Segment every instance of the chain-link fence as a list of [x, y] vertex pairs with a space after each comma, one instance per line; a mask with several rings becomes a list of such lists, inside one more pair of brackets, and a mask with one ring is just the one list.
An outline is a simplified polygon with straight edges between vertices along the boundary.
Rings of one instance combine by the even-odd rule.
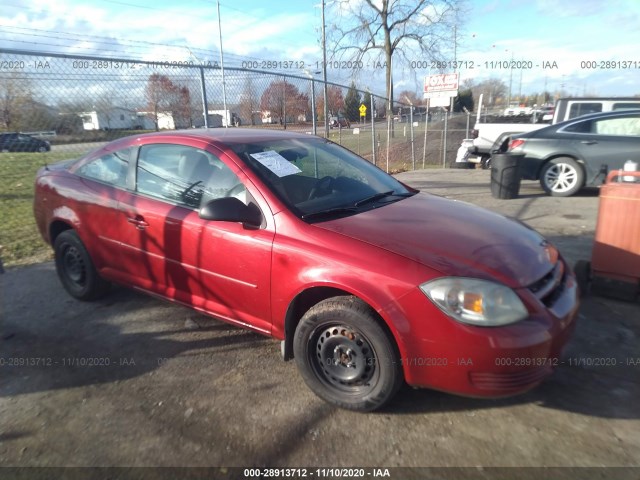
[[468, 115], [446, 117], [446, 112], [397, 102], [393, 104], [393, 119], [386, 116], [388, 100], [365, 89], [327, 83], [325, 108], [325, 85], [315, 72], [287, 73], [286, 67], [296, 68], [286, 62], [266, 62], [255, 66], [268, 70], [223, 68], [216, 64], [199, 64], [195, 62], [137, 61], [0, 49], [0, 130], [25, 133], [44, 138], [52, 145], [52, 152], [68, 152], [70, 156], [79, 156], [107, 141], [141, 131], [190, 128], [234, 128], [239, 127], [284, 129], [311, 133], [330, 138], [390, 172], [445, 165], [453, 161], [462, 139], [468, 136]]

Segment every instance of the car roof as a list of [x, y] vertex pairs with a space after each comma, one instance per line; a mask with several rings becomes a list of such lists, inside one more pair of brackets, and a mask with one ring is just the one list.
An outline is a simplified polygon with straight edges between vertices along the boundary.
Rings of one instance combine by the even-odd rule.
[[252, 128], [210, 128], [162, 131], [138, 135], [137, 138], [160, 137], [185, 137], [207, 141], [212, 140], [224, 143], [247, 142], [251, 141], [274, 140], [290, 138], [305, 138], [310, 136], [308, 134], [279, 130]]
[[555, 132], [560, 130], [567, 126], [580, 122], [593, 119], [612, 118], [631, 114], [640, 115], [640, 108], [638, 109], [626, 109], [588, 114], [583, 115], [538, 129], [532, 131], [510, 136], [513, 139], [538, 137], [548, 132]]
[[559, 126], [586, 120], [603, 118], [612, 117], [623, 115], [634, 114], [640, 114], [640, 107], [635, 109], [623, 109], [611, 111], [604, 112], [600, 112], [587, 114], [572, 118], [556, 124], [552, 126]]

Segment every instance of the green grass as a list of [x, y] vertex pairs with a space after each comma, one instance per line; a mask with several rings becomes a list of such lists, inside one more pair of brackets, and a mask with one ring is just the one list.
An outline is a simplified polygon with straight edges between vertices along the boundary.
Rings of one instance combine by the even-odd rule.
[[0, 256], [6, 266], [33, 263], [50, 257], [50, 247], [44, 243], [37, 230], [33, 213], [33, 197], [35, 176], [38, 169], [46, 163], [52, 163], [69, 158], [69, 153], [58, 153], [48, 152], [43, 154], [39, 153], [0, 153], [0, 244], [3, 248]]

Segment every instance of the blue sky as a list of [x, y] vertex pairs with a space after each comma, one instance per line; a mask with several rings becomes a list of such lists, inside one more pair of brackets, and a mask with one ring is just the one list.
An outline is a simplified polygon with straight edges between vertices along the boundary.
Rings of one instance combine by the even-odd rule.
[[[532, 93], [545, 89], [575, 95], [640, 95], [640, 54], [636, 52], [640, 41], [640, 0], [468, 0], [464, 21], [458, 32], [457, 60], [462, 62], [461, 79], [480, 80], [491, 77], [512, 83], [513, 92]], [[150, 60], [182, 60], [201, 61], [219, 59], [217, 6], [215, 0], [152, 1], [140, 0], [94, 0], [90, 3], [74, 0], [4, 0], [0, 16], [0, 40], [2, 47]], [[240, 67], [251, 61], [263, 60], [304, 62], [308, 69], [315, 70], [321, 60], [320, 35], [320, 0], [276, 1], [240, 0], [220, 0], [225, 65]], [[384, 90], [383, 69], [363, 71], [355, 79], [349, 70], [328, 68], [328, 79], [347, 84], [353, 77], [360, 87], [368, 86], [380, 93]], [[395, 70], [395, 90], [420, 90], [422, 78], [431, 70], [406, 66]], [[509, 62], [512, 58], [526, 68], [512, 72], [500, 62]], [[331, 0], [328, 4], [327, 25], [332, 23]], [[415, 61], [423, 60], [416, 52]]]

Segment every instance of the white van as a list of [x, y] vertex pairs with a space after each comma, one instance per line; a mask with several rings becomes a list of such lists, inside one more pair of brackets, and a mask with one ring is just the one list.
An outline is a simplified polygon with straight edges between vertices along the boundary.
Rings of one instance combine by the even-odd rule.
[[580, 116], [587, 114], [594, 113], [628, 109], [636, 109], [640, 108], [640, 97], [572, 97], [568, 98], [561, 98], [556, 101], [554, 115], [552, 122], [554, 124]]

